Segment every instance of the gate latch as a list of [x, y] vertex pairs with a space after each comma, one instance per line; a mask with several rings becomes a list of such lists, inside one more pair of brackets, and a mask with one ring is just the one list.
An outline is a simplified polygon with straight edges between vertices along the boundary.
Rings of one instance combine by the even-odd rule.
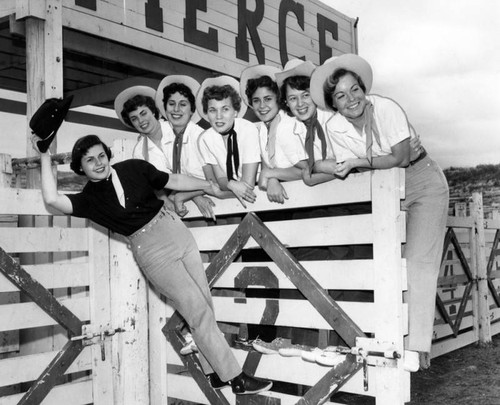
[[83, 346], [88, 346], [96, 344], [99, 344], [101, 348], [101, 360], [105, 362], [105, 340], [109, 338], [117, 333], [126, 331], [122, 328], [111, 328], [109, 324], [101, 325], [98, 328], [91, 324], [87, 324], [82, 326], [82, 334], [78, 336], [71, 337], [71, 341], [77, 341], [81, 339]]

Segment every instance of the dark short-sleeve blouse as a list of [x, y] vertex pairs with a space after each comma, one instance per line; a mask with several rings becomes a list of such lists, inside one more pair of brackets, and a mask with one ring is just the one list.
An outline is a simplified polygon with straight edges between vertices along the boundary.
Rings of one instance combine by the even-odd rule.
[[125, 198], [125, 208], [121, 206], [113, 186], [111, 178], [97, 182], [88, 182], [80, 193], [68, 195], [73, 207], [73, 216], [87, 218], [117, 233], [128, 236], [140, 229], [145, 225], [156, 215], [163, 205], [163, 201], [157, 198], [155, 191], [164, 188], [170, 176], [165, 172], [160, 171], [146, 161], [138, 159], [130, 159], [113, 165], [123, 187]]

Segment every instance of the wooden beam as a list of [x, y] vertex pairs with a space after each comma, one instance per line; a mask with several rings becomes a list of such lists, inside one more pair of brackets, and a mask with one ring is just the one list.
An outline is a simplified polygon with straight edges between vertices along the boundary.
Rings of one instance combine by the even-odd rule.
[[10, 281], [26, 294], [43, 310], [72, 334], [76, 335], [81, 333], [82, 323], [75, 315], [64, 306], [59, 303], [49, 291], [45, 289], [42, 285], [32, 278], [30, 274], [24, 270], [21, 266], [0, 247], [0, 272]]
[[111, 41], [104, 41], [100, 38], [92, 36], [73, 30], [64, 29], [64, 49], [82, 53], [88, 55], [119, 63], [162, 75], [181, 74], [188, 75], [201, 82], [205, 78], [209, 75], [215, 72], [199, 67], [174, 60], [170, 58], [121, 44]]
[[78, 356], [83, 349], [82, 341], [68, 341], [62, 350], [55, 357], [44, 371], [32, 385], [28, 391], [19, 402], [18, 405], [36, 405], [40, 404], [50, 391], [57, 383], [60, 378]]
[[94, 105], [106, 103], [112, 103], [117, 95], [123, 90], [131, 86], [140, 85], [148, 86], [156, 89], [159, 84], [160, 80], [158, 80], [142, 77], [131, 77], [123, 80], [115, 81], [95, 86], [88, 87], [72, 91], [66, 93], [65, 96], [73, 95], [74, 97], [72, 104], [72, 108], [89, 105]]

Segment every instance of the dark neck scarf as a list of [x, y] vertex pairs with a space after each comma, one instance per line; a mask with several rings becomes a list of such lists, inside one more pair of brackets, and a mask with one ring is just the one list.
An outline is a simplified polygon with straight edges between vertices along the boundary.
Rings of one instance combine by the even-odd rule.
[[181, 155], [183, 139], [183, 135], [185, 131], [185, 127], [179, 134], [175, 134], [175, 138], [173, 148], [172, 167], [173, 165], [172, 172], [175, 173], [180, 173], [181, 171]]
[[313, 169], [315, 160], [314, 155], [314, 145], [315, 135], [316, 133], [321, 142], [322, 160], [326, 159], [327, 146], [326, 142], [326, 138], [322, 127], [318, 121], [317, 116], [317, 110], [313, 116], [304, 122], [307, 130], [306, 134], [305, 143], [305, 148], [308, 155], [309, 174], [311, 174]]
[[365, 130], [366, 136], [366, 153], [368, 161], [372, 166], [372, 155], [373, 137], [380, 147], [380, 137], [378, 129], [375, 121], [374, 112], [374, 107], [372, 103], [368, 101], [366, 105], [362, 115], [355, 119], [351, 119], [347, 118], [348, 121], [359, 128], [361, 126]]
[[[226, 167], [227, 177], [228, 181], [237, 179], [233, 176], [237, 177], [239, 166], [239, 152], [237, 140], [237, 134], [235, 130], [234, 131], [234, 126], [226, 133], [220, 135], [228, 135], [227, 142], [227, 146]], [[234, 165], [234, 174], [233, 171], [233, 163]]]

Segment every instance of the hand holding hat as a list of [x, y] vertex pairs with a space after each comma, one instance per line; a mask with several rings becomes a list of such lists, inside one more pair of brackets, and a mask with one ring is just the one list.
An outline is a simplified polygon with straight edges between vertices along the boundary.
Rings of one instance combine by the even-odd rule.
[[59, 128], [67, 114], [74, 96], [71, 95], [63, 99], [61, 98], [49, 98], [39, 107], [30, 120], [29, 125], [32, 131], [32, 133], [36, 135], [36, 145], [39, 152], [44, 153], [47, 151]]

